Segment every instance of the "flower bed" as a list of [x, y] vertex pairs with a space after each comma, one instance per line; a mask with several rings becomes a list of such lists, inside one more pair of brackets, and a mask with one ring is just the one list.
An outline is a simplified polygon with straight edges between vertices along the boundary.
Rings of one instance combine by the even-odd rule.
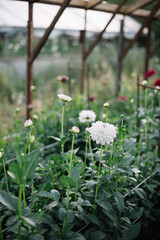
[[[160, 233], [156, 226], [159, 222], [159, 206], [160, 186], [159, 179], [160, 175], [157, 142], [158, 144], [158, 125], [159, 109], [157, 99], [159, 95], [148, 94], [147, 104], [145, 93], [141, 100], [144, 107], [139, 110], [140, 128], [136, 126], [135, 100], [128, 101], [128, 115], [124, 117], [123, 112], [118, 112], [115, 118], [112, 113], [112, 104], [106, 103], [102, 105], [93, 103], [93, 110], [84, 109], [83, 99], [75, 100], [63, 94], [59, 94], [59, 102], [55, 102], [54, 111], [44, 110], [30, 120], [25, 121], [24, 126], [19, 133], [10, 138], [7, 142], [1, 139], [0, 164], [0, 233], [1, 239], [33, 239], [59, 240], [63, 239], [70, 240], [87, 240], [150, 239], [158, 237]], [[153, 107], [153, 95], [155, 104]]]

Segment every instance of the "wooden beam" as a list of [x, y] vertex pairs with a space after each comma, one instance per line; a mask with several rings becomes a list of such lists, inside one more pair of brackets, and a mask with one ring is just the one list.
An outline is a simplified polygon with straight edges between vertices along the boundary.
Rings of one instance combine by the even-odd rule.
[[61, 6], [55, 17], [51, 23], [50, 25], [45, 32], [43, 36], [37, 45], [33, 53], [33, 54], [30, 59], [30, 62], [33, 62], [37, 56], [44, 45], [46, 41], [47, 40], [49, 35], [53, 29], [55, 25], [59, 19], [65, 9], [68, 5], [70, 1], [71, 0], [64, 0], [64, 1]]
[[157, 50], [160, 46], [160, 42], [157, 42], [154, 48], [150, 51], [149, 58], [150, 58], [155, 54]]
[[123, 52], [122, 57], [121, 55], [121, 59], [123, 59], [127, 53], [128, 51], [139, 37], [141, 34], [143, 30], [149, 23], [159, 8], [160, 6], [160, 2], [159, 0], [157, 4], [156, 4], [151, 12], [151, 13], [147, 19], [145, 21], [136, 35], [134, 39], [133, 38]]
[[85, 3], [88, 3], [86, 5], [88, 10], [89, 9], [90, 9], [94, 7], [103, 1], [104, 0], [91, 0]]
[[129, 6], [124, 7], [125, 9], [126, 14], [128, 14], [136, 10], [137, 9], [138, 9], [154, 1], [152, 0], [135, 0], [137, 1], [133, 1], [135, 2], [128, 5]]
[[[125, 15], [128, 15], [134, 17], [146, 18], [150, 15], [151, 11], [142, 9], [135, 9], [133, 12], [133, 9], [130, 13], [130, 10], [127, 14], [127, 6], [123, 6], [119, 11], [118, 13]], [[92, 10], [100, 11], [105, 12], [114, 13], [118, 6], [119, 5], [115, 4], [108, 3], [104, 1], [105, 2], [100, 3], [92, 8]], [[88, 1], [76, 0], [71, 0], [70, 4], [69, 2], [69, 7], [71, 7], [83, 9], [87, 9], [87, 7], [89, 3]], [[49, 4], [61, 6], [63, 2], [63, 0], [35, 0], [35, 2], [46, 4]], [[153, 18], [159, 20], [160, 20], [160, 9]], [[18, 0], [21, 1], [26, 1], [28, 2], [30, 0]], [[151, 2], [155, 1], [156, 0], [152, 0]], [[146, 2], [150, 1], [148, 0], [146, 0]], [[140, 0], [139, 0], [140, 3], [142, 1]], [[142, 0], [143, 1], [145, 0]]]
[[29, 9], [28, 16], [28, 23], [27, 40], [27, 100], [26, 113], [26, 117], [27, 119], [31, 118], [31, 112], [30, 105], [32, 105], [32, 94], [31, 87], [33, 84], [33, 65], [29, 60], [31, 55], [33, 51], [33, 4], [31, 3], [29, 3], [29, 6], [28, 11]]
[[102, 31], [93, 42], [88, 50], [85, 55], [85, 61], [87, 58], [94, 48], [99, 42], [100, 41], [103, 34], [106, 30], [109, 25], [117, 13], [123, 5], [127, 0], [121, 0], [121, 2], [118, 6], [118, 7], [114, 12], [112, 16]]
[[85, 69], [85, 59], [86, 43], [86, 32], [87, 16], [87, 9], [85, 12], [84, 30], [82, 40], [82, 51], [81, 62], [81, 66], [80, 81], [80, 94], [83, 94], [84, 90], [84, 85]]
[[118, 45], [118, 49], [117, 64], [117, 72], [116, 77], [115, 92], [115, 97], [117, 97], [120, 91], [121, 85], [121, 76], [123, 61], [120, 60], [121, 55], [123, 50], [124, 44], [124, 35], [123, 37], [124, 31], [124, 20], [121, 20], [120, 29], [119, 38]]
[[[150, 15], [151, 11], [142, 9], [138, 9], [134, 11], [127, 14], [126, 10], [126, 6], [123, 6], [118, 13], [131, 16], [134, 17], [146, 18]], [[91, 10], [95, 10], [104, 12], [108, 12], [113, 13], [118, 6], [117, 4], [116, 4], [103, 3], [99, 4]], [[156, 14], [156, 15], [152, 18], [160, 20], [159, 19], [160, 14], [160, 10], [158, 10]]]

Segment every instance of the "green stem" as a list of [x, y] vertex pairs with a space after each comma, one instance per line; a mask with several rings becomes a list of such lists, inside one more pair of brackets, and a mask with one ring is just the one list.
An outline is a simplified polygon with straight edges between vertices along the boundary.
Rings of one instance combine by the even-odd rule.
[[88, 133], [87, 131], [87, 136], [85, 150], [85, 158], [84, 165], [86, 166], [87, 153], [88, 145]]
[[145, 127], [145, 143], [147, 149], [147, 122], [146, 120]]
[[106, 106], [106, 122], [107, 124], [108, 116], [108, 108]]
[[4, 239], [3, 236], [2, 226], [0, 222], [0, 239], [3, 240]]
[[109, 167], [109, 174], [110, 176], [111, 163], [113, 152], [113, 143], [112, 141], [111, 152], [110, 160]]
[[134, 129], [136, 129], [137, 120], [137, 116], [138, 117], [136, 112], [137, 112], [136, 108], [136, 104], [134, 104]]
[[[64, 135], [64, 131], [63, 127], [64, 123], [64, 110], [65, 106], [63, 103], [62, 108], [62, 117], [61, 130], [61, 139], [62, 139]], [[61, 146], [62, 149], [62, 153], [64, 153], [64, 143], [62, 143]]]
[[[106, 166], [108, 165], [107, 162], [107, 155], [106, 153], [105, 162]], [[107, 143], [105, 143], [105, 150], [107, 154]], [[104, 169], [104, 174], [106, 174], [106, 167]]]
[[6, 171], [4, 158], [2, 159], [3, 163], [4, 173], [6, 184], [7, 191], [9, 194], [9, 189], [8, 184]]
[[72, 143], [71, 150], [70, 162], [68, 174], [70, 177], [70, 175], [72, 164], [73, 149], [74, 143], [75, 133], [73, 133]]
[[120, 142], [120, 147], [119, 145], [121, 151], [122, 144], [123, 132], [123, 118], [122, 116], [121, 129]]
[[[22, 198], [22, 189], [23, 189], [22, 185], [19, 185], [19, 193], [18, 208], [18, 212], [19, 220], [20, 220], [22, 213], [22, 208], [21, 204]], [[20, 222], [18, 229], [18, 240], [21, 240], [21, 224]]]
[[24, 204], [24, 208], [26, 208], [26, 204], [25, 195], [25, 185], [23, 188], [23, 198]]
[[[68, 176], [70, 176], [70, 175], [72, 164], [73, 149], [74, 143], [75, 133], [73, 133], [73, 135], [71, 149], [70, 163], [68, 172]], [[67, 186], [67, 199], [66, 206], [66, 210], [68, 210], [69, 206], [69, 192], [70, 188], [71, 187]], [[63, 225], [62, 235], [64, 236], [64, 233], [67, 222], [67, 215], [65, 215]]]
[[141, 133], [140, 135], [138, 147], [138, 151], [137, 162], [137, 168], [139, 168], [139, 162], [141, 149]]
[[77, 200], [77, 194], [78, 184], [78, 180], [76, 180], [75, 189], [75, 203]]
[[[66, 210], [68, 210], [69, 206], [69, 192], [70, 188], [71, 187], [67, 186], [67, 199], [66, 206]], [[66, 224], [67, 224], [67, 215], [65, 215], [63, 225], [62, 236], [64, 236]]]
[[29, 141], [28, 150], [28, 154], [30, 154], [31, 146], [30, 140], [31, 138], [31, 129], [29, 129]]
[[91, 139], [89, 135], [89, 147], [92, 160], [93, 163], [94, 161], [93, 154], [91, 144]]
[[148, 90], [149, 89], [145, 88], [145, 113], [147, 113], [147, 100]]
[[96, 203], [98, 192], [99, 181], [100, 175], [101, 164], [102, 150], [102, 146], [101, 144], [100, 157], [98, 170], [97, 183], [96, 187], [95, 196], [93, 210], [93, 215], [95, 213], [95, 209]]

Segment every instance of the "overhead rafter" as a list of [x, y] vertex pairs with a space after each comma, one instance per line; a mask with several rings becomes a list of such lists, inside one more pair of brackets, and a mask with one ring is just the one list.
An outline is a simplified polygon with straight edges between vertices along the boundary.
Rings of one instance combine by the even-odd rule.
[[154, 48], [150, 51], [149, 58], [153, 56], [156, 52], [160, 46], [160, 42], [157, 42]]
[[135, 0], [137, 1], [133, 1], [135, 2], [128, 5], [129, 6], [124, 7], [125, 9], [126, 14], [128, 14], [136, 10], [137, 9], [138, 9], [145, 6], [150, 3], [154, 1], [152, 0]]
[[[81, 0], [71, 0], [69, 4], [69, 7], [72, 7], [86, 9], [92, 8], [90, 9], [104, 12], [114, 13], [117, 8], [118, 8], [118, 4], [112, 4], [104, 1], [98, 0], [87, 0], [89, 1]], [[123, 6], [118, 12], [118, 13], [131, 16], [134, 17], [146, 18], [150, 15], [151, 11], [149, 10], [142, 9], [145, 5], [149, 5], [149, 4], [157, 1], [159, 0], [135, 0], [135, 2], [126, 6]], [[57, 5], [61, 6], [63, 2], [63, 0], [36, 0], [33, 2], [41, 3]], [[160, 9], [159, 12], [158, 10], [156, 15], [155, 13], [154, 19], [156, 19], [160, 20]], [[29, 2], [29, 0], [19, 0], [21, 1], [25, 1]]]
[[141, 34], [144, 28], [149, 24], [156, 13], [160, 7], [160, 2], [159, 0], [152, 10], [149, 16], [145, 21], [136, 35], [128, 45], [125, 49], [121, 57], [121, 59], [123, 59], [127, 53], [128, 51], [132, 46]]
[[57, 13], [57, 14], [54, 18], [50, 25], [46, 30], [43, 36], [37, 45], [30, 59], [30, 63], [31, 61], [32, 63], [37, 56], [40, 51], [48, 38], [49, 35], [53, 29], [55, 25], [59, 19], [65, 9], [68, 5], [70, 1], [71, 0], [64, 0], [63, 5], [62, 3], [61, 7]]
[[119, 4], [117, 8], [114, 12], [112, 16], [104, 28], [99, 34], [95, 40], [93, 42], [88, 50], [85, 54], [85, 61], [87, 58], [94, 48], [98, 43], [100, 41], [103, 34], [106, 30], [109, 25], [117, 13], [123, 5], [127, 0], [122, 0], [120, 4]]
[[87, 9], [90, 9], [94, 7], [103, 1], [104, 0], [91, 0], [85, 3], [87, 3], [86, 6], [87, 4]]

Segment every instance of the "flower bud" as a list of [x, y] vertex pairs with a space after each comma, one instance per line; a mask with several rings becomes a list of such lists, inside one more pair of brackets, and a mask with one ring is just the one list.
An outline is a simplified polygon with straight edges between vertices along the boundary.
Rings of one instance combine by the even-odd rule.
[[142, 85], [147, 85], [148, 82], [145, 80], [143, 80], [142, 83]]
[[80, 131], [78, 127], [74, 126], [73, 126], [71, 130], [73, 133], [78, 134]]
[[107, 102], [105, 103], [104, 103], [103, 107], [107, 108], [111, 105]]
[[33, 136], [30, 136], [30, 143], [33, 143], [35, 140], [35, 136], [31, 135]]
[[30, 120], [26, 120], [24, 124], [24, 127], [28, 127], [32, 126], [33, 122], [29, 119]]
[[0, 158], [2, 158], [3, 154], [4, 153], [0, 152]]

